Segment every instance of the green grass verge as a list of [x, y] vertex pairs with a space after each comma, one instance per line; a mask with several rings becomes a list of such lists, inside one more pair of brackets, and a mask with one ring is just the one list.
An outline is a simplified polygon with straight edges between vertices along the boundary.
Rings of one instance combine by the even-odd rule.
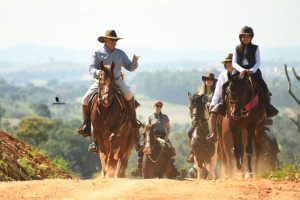
[[300, 170], [293, 164], [290, 164], [286, 165], [280, 169], [273, 171], [263, 173], [262, 176], [264, 178], [272, 180], [299, 180], [300, 178]]

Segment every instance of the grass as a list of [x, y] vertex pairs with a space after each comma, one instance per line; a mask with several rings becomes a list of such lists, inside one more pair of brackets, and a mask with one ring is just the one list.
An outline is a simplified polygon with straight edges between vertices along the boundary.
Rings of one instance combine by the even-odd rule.
[[0, 158], [0, 169], [2, 169], [6, 171], [7, 171], [7, 168], [8, 166], [6, 162]]
[[267, 172], [263, 174], [262, 175], [263, 178], [274, 180], [291, 180], [300, 179], [300, 170], [293, 164], [289, 164], [287, 165], [286, 165], [280, 169], [273, 171]]
[[29, 162], [26, 157], [22, 157], [24, 158], [19, 158], [17, 161], [17, 162], [24, 170], [29, 177], [32, 177], [34, 175], [34, 171], [30, 164], [29, 163]]
[[61, 157], [57, 156], [59, 157], [55, 157], [53, 160], [53, 164], [60, 169], [65, 171], [71, 173], [71, 170], [68, 164], [68, 162]]

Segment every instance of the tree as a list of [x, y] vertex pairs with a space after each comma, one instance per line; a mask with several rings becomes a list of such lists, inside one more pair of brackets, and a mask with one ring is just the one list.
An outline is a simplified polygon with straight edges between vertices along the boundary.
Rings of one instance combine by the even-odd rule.
[[[290, 78], [288, 74], [287, 67], [287, 65], [283, 66], [285, 67], [285, 71], [288, 82], [288, 91], [289, 93], [292, 97], [297, 103], [300, 107], [300, 101], [297, 96], [293, 93], [292, 89], [291, 85], [292, 86]], [[297, 120], [290, 118], [293, 122], [298, 128], [298, 132], [300, 133], [300, 114], [297, 115]], [[293, 66], [292, 68], [294, 75], [299, 82], [300, 82], [300, 77], [296, 72]]]
[[16, 135], [22, 139], [23, 140], [34, 146], [38, 146], [49, 139], [47, 134], [49, 130], [53, 127], [53, 123], [48, 119], [43, 117], [37, 116], [29, 116], [24, 118], [20, 121], [19, 126], [16, 131]]
[[34, 111], [37, 115], [44, 117], [51, 118], [51, 113], [47, 105], [40, 103], [36, 103], [38, 104], [31, 104], [31, 106], [30, 106]]
[[2, 128], [2, 119], [5, 114], [6, 111], [5, 108], [3, 108], [0, 104], [0, 128]]

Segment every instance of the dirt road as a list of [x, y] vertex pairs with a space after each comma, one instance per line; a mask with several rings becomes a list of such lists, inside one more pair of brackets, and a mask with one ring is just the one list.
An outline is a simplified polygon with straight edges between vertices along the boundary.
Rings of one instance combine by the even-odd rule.
[[149, 180], [133, 179], [107, 179], [100, 178], [91, 180], [65, 180], [61, 179], [37, 181], [15, 182], [0, 182], [0, 200], [31, 199], [96, 199], [105, 200], [110, 199], [131, 200], [135, 199], [144, 200], [149, 199], [170, 200], [184, 199], [188, 200], [201, 199], [219, 199], [223, 200], [232, 199], [268, 199], [283, 200], [300, 199], [300, 183], [284, 181], [279, 182], [264, 180], [241, 181], [237, 180], [224, 180], [210, 181], [189, 179], [181, 180], [153, 179]]

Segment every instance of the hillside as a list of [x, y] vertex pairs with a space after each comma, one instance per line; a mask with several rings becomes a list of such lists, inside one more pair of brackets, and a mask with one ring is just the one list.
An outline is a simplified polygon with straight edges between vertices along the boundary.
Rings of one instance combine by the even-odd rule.
[[0, 181], [25, 180], [39, 180], [49, 178], [71, 178], [71, 175], [66, 171], [60, 169], [56, 166], [46, 157], [42, 155], [37, 151], [32, 149], [30, 146], [18, 139], [0, 130]]

